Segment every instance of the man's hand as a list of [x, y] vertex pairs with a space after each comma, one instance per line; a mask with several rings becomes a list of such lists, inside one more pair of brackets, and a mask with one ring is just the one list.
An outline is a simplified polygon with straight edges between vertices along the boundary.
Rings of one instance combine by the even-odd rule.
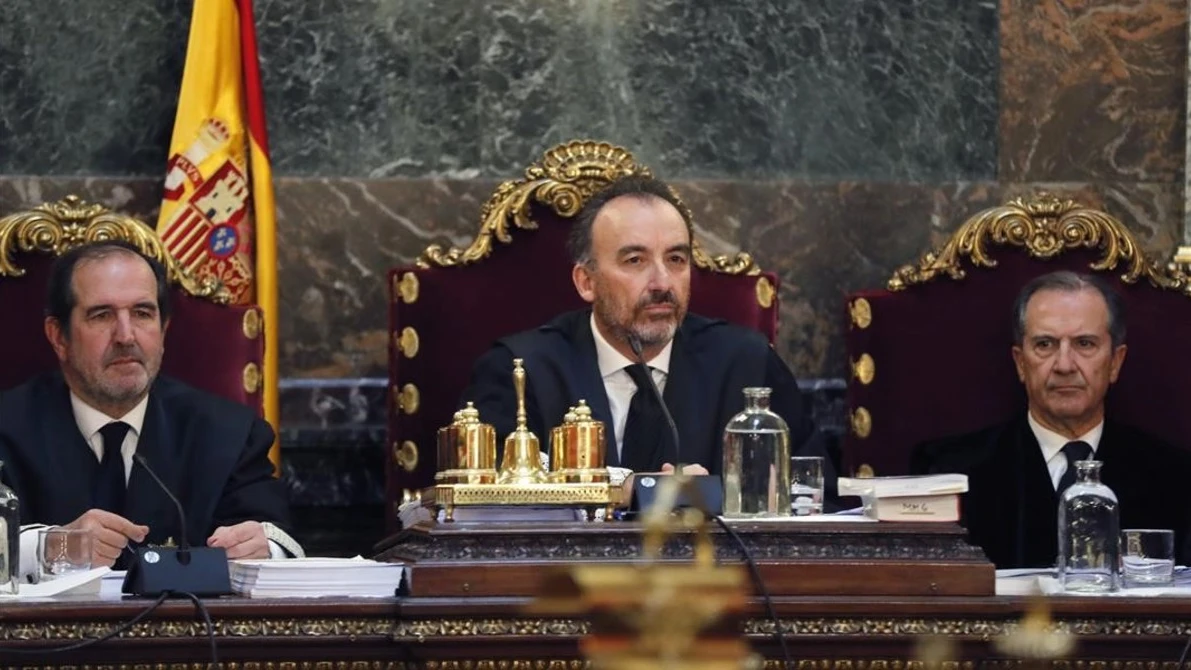
[[92, 538], [92, 567], [109, 567], [113, 565], [130, 540], [137, 542], [143, 542], [149, 530], [148, 526], [138, 525], [119, 515], [101, 509], [91, 509], [63, 528], [88, 531]]
[[270, 558], [270, 550], [263, 526], [258, 521], [246, 521], [232, 526], [224, 526], [217, 528], [207, 542], [207, 546], [225, 548], [228, 559]]
[[[683, 474], [692, 475], [706, 475], [710, 473], [704, 466], [697, 464], [683, 465]], [[673, 474], [675, 469], [673, 465], [669, 463], [664, 463], [661, 468], [661, 472], [664, 474]]]

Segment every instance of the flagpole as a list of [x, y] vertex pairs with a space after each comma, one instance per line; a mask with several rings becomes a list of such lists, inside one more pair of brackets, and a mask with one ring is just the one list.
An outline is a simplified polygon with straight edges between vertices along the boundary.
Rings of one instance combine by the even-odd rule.
[[273, 426], [277, 434], [270, 450], [270, 459], [274, 464], [276, 474], [280, 474], [279, 342], [278, 272], [276, 241], [276, 213], [262, 84], [260, 73], [252, 0], [235, 0], [239, 12], [244, 82], [245, 108], [249, 132], [249, 152], [255, 221], [255, 257], [256, 300], [262, 310], [264, 343], [263, 398], [265, 419]]

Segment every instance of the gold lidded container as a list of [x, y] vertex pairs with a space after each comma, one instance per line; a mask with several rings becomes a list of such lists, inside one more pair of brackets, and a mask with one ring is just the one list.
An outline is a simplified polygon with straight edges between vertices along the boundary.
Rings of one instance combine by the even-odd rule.
[[566, 481], [559, 473], [566, 449], [568, 427], [576, 421], [575, 407], [571, 407], [563, 418], [563, 423], [551, 429], [550, 450], [550, 481], [561, 482]]
[[608, 482], [608, 472], [605, 466], [605, 425], [593, 417], [592, 410], [582, 398], [576, 407], [564, 417], [564, 423], [555, 429], [561, 439], [552, 445], [552, 454], [551, 463], [553, 480], [558, 482], [577, 483]]
[[489, 484], [496, 482], [496, 436], [494, 426], [480, 422], [479, 412], [471, 401], [465, 408], [455, 413], [453, 423], [438, 430], [438, 472], [435, 477], [436, 483]]

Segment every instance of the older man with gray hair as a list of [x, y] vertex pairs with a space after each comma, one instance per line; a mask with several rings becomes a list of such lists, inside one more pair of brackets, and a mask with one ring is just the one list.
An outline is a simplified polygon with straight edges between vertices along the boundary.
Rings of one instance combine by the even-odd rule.
[[1074, 461], [1092, 459], [1102, 461], [1101, 480], [1119, 496], [1122, 527], [1174, 529], [1177, 556], [1183, 564], [1191, 560], [1191, 508], [1181, 493], [1191, 479], [1191, 455], [1140, 431], [1105, 417], [1105, 396], [1117, 379], [1127, 354], [1125, 308], [1119, 295], [1099, 277], [1061, 271], [1040, 276], [1024, 286], [1015, 303], [1011, 355], [1028, 399], [1027, 412], [1009, 422], [966, 435], [921, 445], [914, 452], [911, 469], [920, 473], [955, 472], [968, 474], [970, 489], [963, 502], [963, 520], [973, 542], [981, 546], [998, 568], [1054, 566], [1057, 552], [1057, 509], [1061, 494], [1075, 481]]

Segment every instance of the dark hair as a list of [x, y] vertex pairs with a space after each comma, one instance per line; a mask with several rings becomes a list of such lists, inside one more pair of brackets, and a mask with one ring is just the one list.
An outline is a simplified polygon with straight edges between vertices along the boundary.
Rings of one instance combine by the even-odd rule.
[[582, 264], [591, 261], [592, 229], [596, 218], [603, 207], [613, 199], [624, 196], [631, 196], [643, 200], [654, 198], [660, 199], [672, 205], [681, 215], [686, 225], [689, 237], [693, 240], [692, 217], [690, 211], [670, 186], [661, 180], [647, 175], [630, 175], [615, 180], [589, 198], [574, 218], [567, 241], [568, 250], [575, 263]]
[[57, 258], [51, 267], [47, 293], [46, 316], [56, 319], [65, 336], [70, 334], [70, 316], [77, 302], [72, 283], [75, 270], [80, 262], [98, 260], [119, 254], [135, 255], [147, 263], [155, 276], [157, 284], [157, 300], [159, 317], [163, 325], [170, 315], [169, 285], [165, 267], [155, 259], [144, 254], [134, 244], [121, 240], [108, 240], [84, 244], [71, 249]]
[[1057, 271], [1037, 277], [1029, 282], [1018, 295], [1014, 305], [1013, 335], [1015, 344], [1021, 344], [1025, 337], [1026, 325], [1026, 310], [1029, 302], [1035, 294], [1042, 291], [1077, 292], [1090, 289], [1098, 292], [1106, 303], [1108, 314], [1108, 328], [1113, 347], [1123, 344], [1126, 338], [1126, 321], [1125, 306], [1119, 294], [1105, 281], [1097, 276], [1066, 271]]

